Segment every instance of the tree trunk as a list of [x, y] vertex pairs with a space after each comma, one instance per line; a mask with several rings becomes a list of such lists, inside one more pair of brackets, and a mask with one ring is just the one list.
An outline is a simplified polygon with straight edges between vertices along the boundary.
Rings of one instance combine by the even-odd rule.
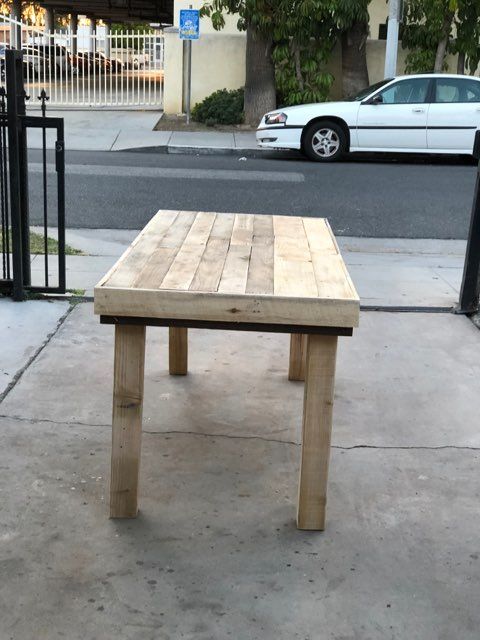
[[342, 45], [342, 84], [344, 97], [348, 97], [357, 93], [369, 85], [369, 81], [366, 54], [366, 45], [368, 34], [368, 23], [360, 21], [355, 23], [346, 31], [342, 35], [341, 41]]
[[463, 75], [465, 71], [465, 62], [466, 56], [465, 52], [460, 52], [458, 53], [457, 66], [457, 74]]
[[247, 27], [246, 56], [246, 76], [244, 106], [245, 114], [245, 123], [256, 127], [265, 113], [276, 108], [276, 96], [274, 66], [272, 58], [272, 39], [264, 37], [252, 27]]
[[449, 40], [452, 22], [454, 15], [452, 12], [449, 12], [444, 19], [442, 31], [443, 36], [439, 42], [437, 46], [434, 68], [434, 73], [441, 73], [443, 70], [444, 61]]

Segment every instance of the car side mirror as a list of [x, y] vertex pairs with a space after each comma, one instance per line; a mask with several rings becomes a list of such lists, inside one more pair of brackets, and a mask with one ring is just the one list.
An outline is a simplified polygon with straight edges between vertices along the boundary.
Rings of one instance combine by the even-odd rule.
[[369, 102], [369, 104], [375, 105], [382, 104], [383, 102], [383, 98], [381, 94], [376, 94]]

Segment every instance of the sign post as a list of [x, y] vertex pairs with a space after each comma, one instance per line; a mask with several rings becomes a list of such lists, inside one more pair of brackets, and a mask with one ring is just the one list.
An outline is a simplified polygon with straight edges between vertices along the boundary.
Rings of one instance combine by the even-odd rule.
[[180, 10], [179, 31], [180, 39], [184, 40], [184, 98], [187, 124], [190, 124], [191, 108], [191, 54], [192, 40], [199, 40], [200, 20], [199, 10], [194, 10], [190, 4], [190, 9]]

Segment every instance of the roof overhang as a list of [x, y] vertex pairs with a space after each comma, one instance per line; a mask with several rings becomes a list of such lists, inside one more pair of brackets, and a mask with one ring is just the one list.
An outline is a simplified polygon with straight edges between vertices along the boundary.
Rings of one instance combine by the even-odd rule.
[[99, 19], [107, 19], [124, 22], [142, 21], [154, 23], [173, 24], [173, 0], [48, 0], [40, 2], [41, 6], [52, 8], [56, 11], [68, 14], [74, 12], [80, 15], [85, 15]]

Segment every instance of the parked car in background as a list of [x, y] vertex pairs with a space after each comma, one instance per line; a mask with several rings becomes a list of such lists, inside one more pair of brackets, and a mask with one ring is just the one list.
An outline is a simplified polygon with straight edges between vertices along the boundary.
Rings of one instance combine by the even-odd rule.
[[257, 130], [257, 141], [260, 147], [275, 149], [299, 149], [312, 160], [322, 162], [339, 160], [346, 152], [387, 152], [451, 154], [472, 154], [475, 133], [480, 127], [480, 79], [476, 77], [444, 74], [422, 74], [383, 80], [345, 101], [311, 104], [289, 107], [267, 113], [263, 118]]
[[25, 45], [22, 49], [24, 61], [29, 64], [35, 77], [51, 76], [64, 77], [71, 71], [70, 55], [65, 47], [57, 45], [47, 45], [41, 44], [39, 45]]
[[[10, 49], [10, 45], [4, 43], [0, 43], [0, 78], [3, 83], [6, 79], [6, 70], [5, 59], [6, 51]], [[34, 69], [32, 65], [29, 60], [23, 60], [24, 74], [24, 78], [28, 79], [34, 77]]]

